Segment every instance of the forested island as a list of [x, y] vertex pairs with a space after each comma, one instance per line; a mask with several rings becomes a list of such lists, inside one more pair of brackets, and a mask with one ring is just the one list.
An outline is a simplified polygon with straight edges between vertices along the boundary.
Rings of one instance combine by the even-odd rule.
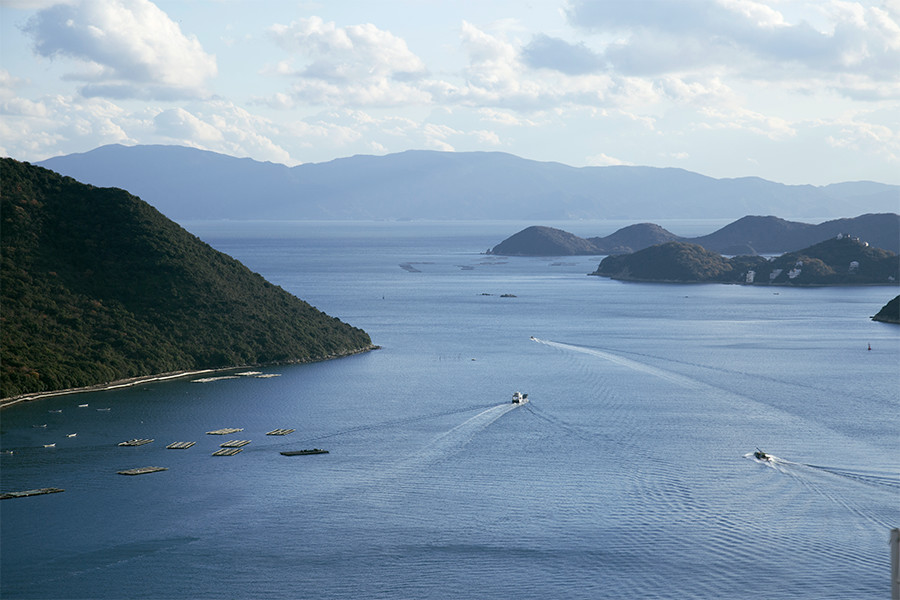
[[605, 257], [592, 275], [606, 276], [614, 279], [636, 281], [693, 283], [712, 282], [763, 285], [900, 285], [900, 256], [888, 251], [874, 247], [856, 237], [840, 234], [838, 236], [796, 252], [787, 253], [772, 259], [759, 256], [737, 256], [729, 258], [695, 244], [680, 242], [670, 242], [653, 246], [631, 254], [618, 255]]
[[896, 324], [900, 324], [900, 294], [888, 302], [877, 314], [871, 318], [876, 321]]
[[773, 216], [745, 216], [710, 234], [692, 238], [680, 237], [653, 223], [639, 223], [622, 228], [608, 236], [582, 238], [566, 231], [546, 226], [532, 226], [520, 231], [488, 250], [488, 254], [514, 256], [610, 255], [631, 253], [656, 245], [674, 241], [690, 243], [721, 254], [736, 255], [777, 254], [796, 251], [837, 236], [848, 233], [873, 245], [900, 254], [900, 215], [893, 213], [879, 213], [832, 220], [816, 224], [790, 221]]
[[0, 399], [36, 392], [87, 386], [121, 379], [197, 369], [324, 360], [374, 348], [368, 334], [314, 308], [198, 239], [138, 198], [121, 189], [94, 187], [30, 164], [0, 158], [2, 181], [0, 240], [0, 303]]

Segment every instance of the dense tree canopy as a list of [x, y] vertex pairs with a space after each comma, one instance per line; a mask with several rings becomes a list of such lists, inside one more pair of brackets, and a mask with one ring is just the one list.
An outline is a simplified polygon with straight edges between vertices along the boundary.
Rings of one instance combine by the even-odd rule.
[[143, 201], [119, 189], [88, 186], [48, 170], [10, 159], [0, 159], [2, 190], [0, 201], [0, 294], [0, 342], [1, 346], [0, 397], [95, 384], [122, 378], [189, 369], [317, 360], [370, 348], [372, 342], [367, 334], [319, 311], [196, 238]]
[[771, 260], [758, 256], [739, 256], [728, 258], [697, 245], [683, 242], [671, 242], [650, 247], [632, 254], [609, 256], [602, 261], [594, 274], [628, 280], [690, 282], [719, 282], [794, 285], [900, 285], [900, 258], [894, 253], [873, 247], [853, 237], [841, 235], [796, 252], [784, 254]]

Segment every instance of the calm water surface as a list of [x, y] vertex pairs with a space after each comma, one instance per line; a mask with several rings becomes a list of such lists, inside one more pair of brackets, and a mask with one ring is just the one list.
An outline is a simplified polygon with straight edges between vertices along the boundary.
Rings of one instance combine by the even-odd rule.
[[[2, 414], [2, 491], [61, 486], [65, 493], [5, 501], [0, 508], [1, 598], [613, 598], [880, 599], [889, 596], [888, 530], [899, 525], [900, 328], [868, 320], [896, 292], [895, 288], [776, 289], [735, 286], [627, 284], [589, 276], [601, 257], [507, 258], [479, 254], [525, 226], [520, 224], [210, 223], [188, 225], [200, 237], [320, 309], [368, 331], [382, 350], [321, 364], [262, 369], [272, 378], [245, 376], [200, 383], [187, 379], [120, 390], [60, 397], [6, 409]], [[219, 444], [230, 439], [252, 440], [237, 457], [211, 457]], [[586, 236], [608, 234], [620, 224], [580, 224], [567, 229]], [[165, 472], [126, 478], [115, 471], [149, 465], [169, 467]], [[279, 450], [326, 447], [328, 455], [283, 457]], [[514, 390], [529, 392], [530, 403], [517, 407], [507, 402]], [[116, 443], [131, 438], [154, 438], [149, 445], [121, 449]], [[778, 458], [767, 465], [751, 458], [757, 445]], [[679, 234], [698, 235], [718, 228], [685, 224]], [[225, 438], [204, 433], [223, 426], [244, 429]], [[189, 450], [166, 450], [174, 441], [196, 441]], [[297, 429], [284, 438], [264, 434], [280, 427]]]

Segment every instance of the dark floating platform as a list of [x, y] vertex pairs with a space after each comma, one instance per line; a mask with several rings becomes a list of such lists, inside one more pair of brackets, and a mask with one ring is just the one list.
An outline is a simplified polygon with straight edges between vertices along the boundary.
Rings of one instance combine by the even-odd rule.
[[0, 499], [6, 499], [26, 497], [48, 494], [62, 492], [66, 490], [59, 488], [39, 488], [30, 490], [14, 492], [9, 492], [0, 494]]
[[139, 475], [157, 472], [168, 470], [169, 468], [152, 466], [147, 466], [149, 467], [144, 467], [125, 470], [116, 472], [121, 475], [128, 475], [130, 476]]
[[306, 455], [323, 454], [327, 454], [330, 452], [327, 450], [326, 450], [316, 448], [312, 449], [308, 449], [291, 451], [283, 451], [279, 453], [282, 455], [287, 456]]

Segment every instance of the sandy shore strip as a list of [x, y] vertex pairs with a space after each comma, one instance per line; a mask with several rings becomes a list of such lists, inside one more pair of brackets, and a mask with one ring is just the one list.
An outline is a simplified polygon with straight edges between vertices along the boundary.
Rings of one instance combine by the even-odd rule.
[[226, 369], [210, 369], [191, 371], [181, 371], [142, 377], [136, 377], [82, 387], [31, 393], [0, 399], [0, 408], [4, 408], [18, 403], [29, 402], [46, 398], [86, 392], [104, 391], [135, 386], [150, 382], [163, 381], [184, 377], [189, 377], [235, 369], [230, 367]]
[[267, 365], [249, 365], [207, 369], [178, 371], [160, 374], [123, 379], [105, 383], [82, 387], [31, 393], [0, 399], [0, 409], [21, 403], [34, 401], [46, 398], [88, 392], [104, 391], [135, 386], [147, 383], [225, 372], [266, 366], [271, 367], [318, 362], [340, 358], [379, 349], [378, 345], [372, 345], [367, 347], [341, 354], [330, 355], [319, 360], [286, 362]]

